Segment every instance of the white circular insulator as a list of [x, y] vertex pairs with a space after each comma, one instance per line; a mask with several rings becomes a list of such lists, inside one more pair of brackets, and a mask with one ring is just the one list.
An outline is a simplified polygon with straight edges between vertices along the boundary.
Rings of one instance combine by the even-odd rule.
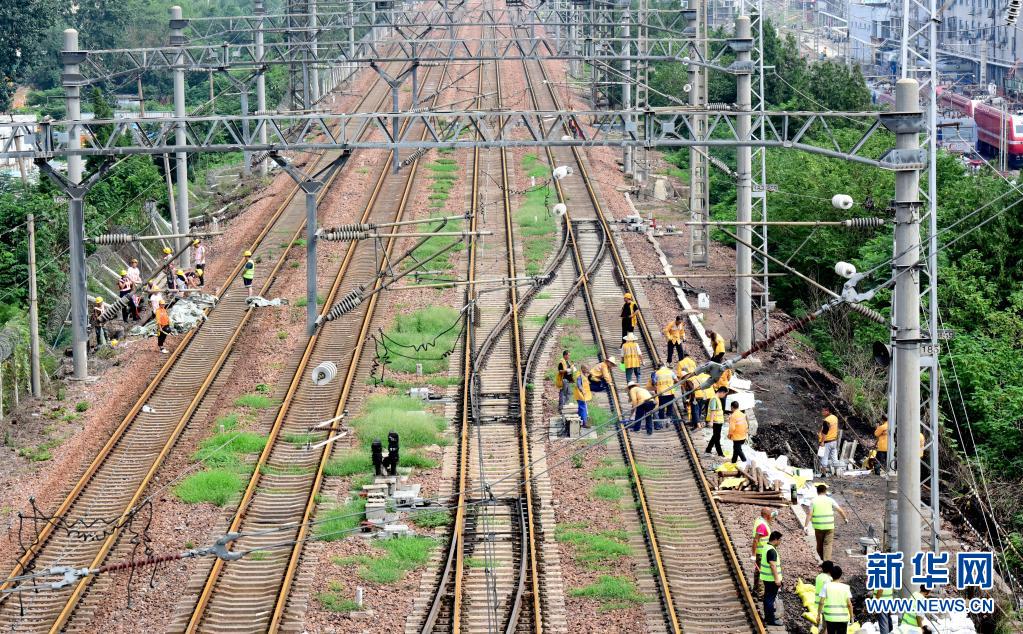
[[563, 203], [558, 203], [554, 205], [552, 210], [554, 214], [558, 217], [564, 216], [567, 212], [567, 206]]
[[835, 273], [841, 277], [849, 279], [856, 275], [857, 269], [853, 264], [847, 262], [841, 261], [835, 265]]
[[572, 174], [572, 170], [570, 167], [562, 165], [557, 167], [553, 170], [552, 175], [555, 180], [559, 180], [563, 179]]
[[568, 135], [563, 135], [561, 138], [562, 141], [570, 141], [574, 138], [572, 136]]
[[848, 210], [853, 206], [854, 202], [851, 196], [843, 194], [836, 194], [831, 198], [832, 205], [836, 208], [842, 210]]
[[333, 362], [325, 361], [312, 370], [311, 379], [314, 385], [319, 386], [325, 385], [335, 378], [337, 374], [337, 367]]
[[691, 84], [686, 83], [688, 84], [684, 84], [682, 89], [684, 93], [689, 93], [692, 89], [692, 88]]

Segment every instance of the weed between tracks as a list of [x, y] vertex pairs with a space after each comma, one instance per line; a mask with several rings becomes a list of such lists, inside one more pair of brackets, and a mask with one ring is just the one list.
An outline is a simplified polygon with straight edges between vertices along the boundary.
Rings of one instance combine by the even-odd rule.
[[604, 531], [595, 533], [589, 530], [586, 522], [557, 525], [555, 537], [558, 541], [571, 544], [575, 552], [576, 559], [593, 568], [602, 568], [604, 564], [628, 556], [631, 552], [630, 548], [627, 543], [627, 534], [623, 531]]
[[[527, 275], [535, 275], [541, 272], [544, 263], [552, 250], [558, 225], [555, 217], [551, 214], [550, 207], [557, 202], [554, 190], [547, 184], [527, 188], [517, 206], [515, 218], [522, 241]], [[521, 165], [527, 176], [533, 177], [543, 184], [550, 176], [550, 168], [534, 154], [527, 154], [523, 159]]]
[[602, 575], [596, 582], [581, 588], [569, 590], [569, 596], [589, 598], [600, 602], [600, 611], [604, 612], [619, 609], [623, 609], [652, 600], [637, 591], [635, 584], [631, 581], [622, 577], [609, 575]]
[[393, 325], [385, 333], [377, 348], [378, 359], [395, 372], [414, 374], [417, 368], [417, 364], [421, 364], [423, 374], [431, 374], [446, 371], [449, 363], [448, 357], [453, 350], [461, 331], [462, 318], [459, 311], [447, 306], [434, 306], [397, 316]]
[[381, 396], [377, 395], [367, 400], [363, 413], [351, 422], [363, 447], [369, 447], [374, 440], [387, 438], [388, 433], [393, 431], [399, 434], [401, 447], [408, 448], [447, 444], [448, 440], [441, 435], [448, 424], [444, 418], [423, 409], [424, 401], [404, 396]]

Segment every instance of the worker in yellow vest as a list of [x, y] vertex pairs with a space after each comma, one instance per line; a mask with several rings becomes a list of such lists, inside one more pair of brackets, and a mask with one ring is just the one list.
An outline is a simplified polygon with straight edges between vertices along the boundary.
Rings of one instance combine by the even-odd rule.
[[[903, 614], [900, 621], [900, 629], [904, 632], [923, 632], [923, 617], [918, 613], [914, 611], [910, 611]], [[917, 591], [912, 592], [910, 598], [916, 601], [923, 601], [927, 599], [931, 593], [930, 589], [922, 587]]]
[[811, 508], [804, 522], [804, 529], [812, 523], [815, 535], [817, 553], [821, 560], [831, 560], [835, 523], [835, 512], [841, 516], [847, 525], [849, 520], [845, 512], [827, 493], [827, 484], [821, 483], [816, 486], [817, 495], [811, 503]]
[[676, 413], [674, 405], [675, 397], [675, 385], [677, 378], [675, 374], [666, 364], [662, 364], [654, 374], [654, 387], [657, 395], [658, 403], [658, 419], [669, 417], [677, 430], [680, 426], [680, 421]]
[[[731, 462], [737, 463], [741, 460], [747, 460], [743, 453], [742, 448], [748, 437], [749, 429], [748, 418], [745, 413], [739, 410], [739, 402], [733, 401], [731, 405], [731, 411], [728, 421], [729, 425], [728, 432], [728, 437], [733, 443], [732, 447], [733, 449]], [[719, 398], [723, 400], [726, 393], [726, 389], [722, 387], [718, 389]]]
[[715, 392], [718, 388], [722, 387], [726, 389], [726, 395], [728, 390], [733, 373], [732, 368], [728, 368], [723, 370], [721, 374], [718, 378], [713, 385]]
[[691, 357], [687, 356], [679, 360], [676, 365], [675, 371], [679, 378], [684, 378], [695, 371], [696, 367], [696, 362]]
[[754, 596], [759, 598], [763, 590], [763, 585], [759, 573], [762, 557], [768, 545], [768, 538], [771, 532], [771, 527], [770, 523], [778, 513], [767, 507], [762, 507], [759, 515], [754, 522], [752, 544], [752, 556], [755, 563], [755, 571], [753, 577], [753, 592]]
[[243, 254], [245, 261], [243, 268], [242, 276], [244, 285], [247, 290], [247, 294], [250, 298], [252, 295], [252, 285], [254, 277], [255, 265], [252, 259], [252, 251], [246, 250]]
[[721, 363], [723, 360], [725, 352], [725, 341], [719, 334], [712, 330], [708, 330], [706, 333], [711, 342], [713, 352], [712, 355], [711, 360], [717, 363]]
[[622, 334], [623, 338], [627, 335], [633, 333], [637, 325], [639, 310], [638, 305], [634, 300], [632, 293], [626, 292], [623, 297], [624, 301], [621, 311], [621, 320]]
[[575, 373], [575, 368], [570, 359], [570, 353], [567, 349], [563, 351], [562, 358], [559, 362], [555, 376], [555, 385], [559, 390], [559, 412], [570, 399], [572, 392], [572, 384]]
[[838, 458], [838, 448], [839, 422], [837, 416], [834, 415], [828, 407], [823, 407], [822, 412], [823, 418], [820, 431], [818, 435], [819, 445], [818, 455], [820, 459], [820, 470], [822, 476], [827, 473]]
[[874, 431], [874, 435], [876, 439], [875, 474], [880, 474], [881, 470], [887, 470], [889, 445], [889, 421], [887, 415], [883, 415], [879, 424]]
[[639, 382], [640, 378], [640, 370], [642, 363], [641, 355], [635, 334], [630, 332], [623, 337], [622, 353], [623, 361], [625, 368], [625, 377], [627, 382], [632, 381]]
[[824, 589], [827, 583], [829, 583], [834, 580], [831, 574], [834, 564], [831, 560], [824, 560], [821, 564], [821, 572], [816, 576], [814, 584], [815, 588], [815, 597], [819, 599], [824, 596]]
[[[831, 575], [833, 580], [825, 585], [823, 593], [818, 602], [817, 617], [818, 631], [822, 634], [845, 634], [853, 615], [852, 595], [850, 587], [844, 583], [840, 582], [843, 572], [840, 566], [833, 565]], [[820, 629], [822, 621], [826, 629]]]
[[780, 626], [775, 614], [775, 604], [778, 593], [783, 583], [782, 568], [778, 547], [783, 534], [778, 531], [773, 531], [769, 536], [767, 545], [762, 556], [760, 567], [760, 578], [764, 586], [764, 608], [765, 624], [771, 626]]
[[589, 370], [589, 379], [590, 387], [592, 392], [600, 392], [607, 391], [611, 382], [613, 374], [613, 369], [618, 362], [613, 356], [597, 364]]
[[716, 394], [716, 390], [711, 386], [706, 384], [710, 381], [710, 375], [706, 373], [699, 373], [695, 377], [698, 388], [694, 393], [694, 402], [699, 410], [699, 414], [693, 414], [696, 416], [697, 428], [702, 428], [707, 420], [710, 403]]
[[592, 398], [588, 374], [588, 368], [583, 364], [580, 370], [576, 372], [574, 388], [574, 397], [577, 403], [578, 410], [578, 414], [581, 420], [581, 425], [584, 429], [588, 427], [588, 409], [587, 404]]
[[711, 425], [712, 431], [712, 436], [704, 452], [710, 454], [712, 448], [716, 449], [717, 455], [723, 457], [724, 453], [721, 447], [721, 433], [724, 422], [724, 412], [723, 405], [724, 391], [723, 389], [715, 393], [715, 394], [709, 401], [709, 405], [707, 413], [707, 423]]
[[677, 315], [674, 321], [670, 322], [664, 327], [663, 332], [667, 341], [667, 365], [672, 364], [673, 353], [677, 352], [678, 358], [683, 359], [685, 355], [682, 345], [686, 338], [685, 331], [685, 326], [683, 316]]
[[[877, 614], [877, 622], [879, 634], [890, 634], [893, 628], [893, 622], [891, 613], [886, 612]], [[894, 591], [890, 588], [879, 588], [874, 591], [873, 598], [879, 600], [892, 599], [894, 595]]]
[[648, 435], [652, 435], [653, 431], [653, 419], [652, 412], [656, 404], [656, 401], [651, 393], [647, 389], [640, 387], [636, 381], [632, 381], [628, 383], [628, 390], [630, 402], [633, 407], [632, 419], [633, 419], [632, 431], [637, 432], [640, 430], [641, 424], [645, 421], [646, 430]]

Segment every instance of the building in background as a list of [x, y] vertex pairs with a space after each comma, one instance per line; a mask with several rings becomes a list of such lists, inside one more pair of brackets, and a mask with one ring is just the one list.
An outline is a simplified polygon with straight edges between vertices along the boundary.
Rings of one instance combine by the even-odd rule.
[[888, 49], [891, 26], [891, 8], [887, 0], [860, 0], [856, 2], [850, 2], [848, 9], [848, 32], [849, 36], [848, 57], [850, 63], [861, 65], [865, 72], [875, 67], [884, 65], [882, 51]]

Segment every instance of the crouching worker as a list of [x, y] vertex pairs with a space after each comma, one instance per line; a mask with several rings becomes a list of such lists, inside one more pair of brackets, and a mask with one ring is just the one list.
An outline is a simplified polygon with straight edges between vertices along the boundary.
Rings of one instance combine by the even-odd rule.
[[633, 420], [632, 431], [638, 432], [645, 418], [646, 434], [652, 435], [653, 431], [653, 411], [656, 405], [656, 401], [653, 396], [647, 389], [640, 387], [636, 381], [630, 381], [628, 387], [630, 401], [633, 406]]
[[612, 369], [618, 363], [614, 357], [610, 357], [604, 361], [595, 365], [589, 372], [590, 391], [594, 392], [606, 392], [609, 388], [612, 375]]

